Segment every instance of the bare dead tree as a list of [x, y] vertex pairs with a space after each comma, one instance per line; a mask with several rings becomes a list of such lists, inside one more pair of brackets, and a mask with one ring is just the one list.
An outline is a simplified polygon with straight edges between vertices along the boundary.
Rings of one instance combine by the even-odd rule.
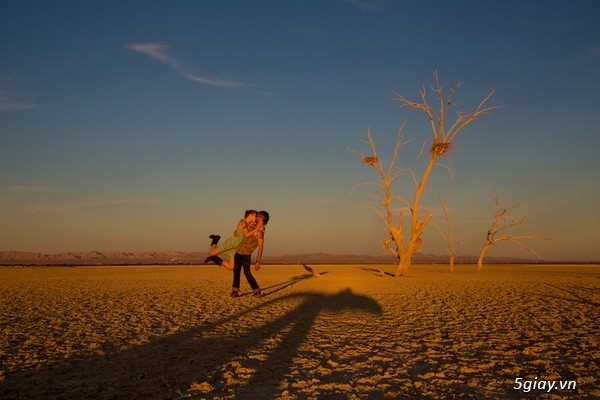
[[449, 266], [450, 272], [453, 272], [456, 255], [456, 251], [452, 233], [450, 225], [449, 216], [446, 207], [442, 201], [441, 197], [438, 196], [438, 200], [441, 206], [444, 216], [446, 224], [446, 233], [444, 233], [440, 226], [433, 220], [431, 220], [431, 223], [436, 229], [442, 238], [444, 242], [446, 249], [449, 254]]
[[[400, 260], [405, 248], [403, 233], [403, 225], [404, 209], [408, 204], [400, 197], [393, 194], [392, 191], [393, 184], [399, 176], [407, 171], [403, 168], [397, 168], [395, 164], [398, 154], [399, 149], [410, 141], [404, 141], [402, 135], [402, 128], [399, 128], [396, 143], [391, 160], [387, 166], [384, 166], [382, 160], [378, 155], [374, 141], [370, 129], [368, 131], [368, 139], [366, 143], [370, 146], [370, 154], [367, 155], [352, 149], [349, 150], [361, 157], [362, 162], [373, 168], [379, 177], [376, 181], [362, 183], [354, 186], [353, 191], [359, 186], [370, 185], [377, 187], [375, 193], [378, 201], [378, 205], [362, 205], [366, 207], [373, 209], [384, 223], [390, 235], [383, 243], [384, 249], [394, 255]], [[402, 203], [403, 207], [398, 211], [398, 216], [394, 213], [396, 203]], [[396, 245], [394, 248], [392, 244]]]
[[[398, 94], [396, 99], [401, 103], [401, 107], [407, 107], [424, 112], [430, 121], [432, 136], [431, 140], [424, 141], [424, 147], [430, 142], [429, 152], [430, 156], [429, 161], [419, 180], [411, 169], [395, 166], [399, 148], [409, 142], [403, 140], [402, 127], [398, 132], [395, 149], [388, 165], [384, 168], [383, 164], [377, 153], [372, 136], [369, 129], [367, 143], [370, 148], [371, 154], [365, 154], [349, 149], [360, 156], [363, 162], [373, 168], [379, 176], [379, 180], [358, 185], [357, 186], [372, 184], [378, 188], [376, 192], [379, 200], [379, 206], [371, 206], [384, 222], [389, 233], [389, 238], [384, 241], [384, 248], [398, 258], [398, 266], [395, 276], [403, 276], [412, 262], [412, 257], [414, 253], [419, 251], [422, 241], [422, 232], [431, 219], [431, 215], [427, 213], [421, 214], [420, 206], [423, 193], [433, 169], [437, 165], [440, 158], [447, 155], [452, 148], [454, 139], [465, 127], [481, 116], [490, 113], [495, 107], [487, 107], [486, 104], [493, 94], [493, 89], [473, 111], [469, 113], [457, 112], [454, 122], [449, 122], [449, 111], [454, 106], [453, 97], [460, 84], [452, 83], [446, 96], [440, 83], [437, 71], [434, 71], [435, 83], [431, 88], [437, 99], [438, 109], [430, 106], [427, 100], [427, 91], [424, 86], [420, 92], [422, 100], [415, 102], [411, 101]], [[397, 180], [398, 176], [406, 172], [410, 172], [416, 187], [413, 200], [409, 202], [403, 198], [392, 193], [392, 184]], [[404, 218], [406, 209], [410, 210], [410, 224], [406, 241], [404, 237]], [[399, 202], [404, 205], [395, 213], [395, 205]]]
[[503, 241], [507, 241], [515, 244], [525, 249], [539, 258], [541, 258], [538, 252], [537, 252], [522, 242], [524, 240], [550, 240], [534, 235], [527, 234], [523, 235], [514, 235], [505, 233], [506, 231], [519, 225], [524, 221], [524, 217], [519, 217], [515, 218], [510, 215], [511, 211], [519, 207], [515, 204], [504, 207], [502, 205], [503, 202], [497, 193], [492, 196], [495, 208], [494, 216], [489, 229], [486, 235], [486, 239], [483, 245], [480, 249], [477, 265], [477, 272], [481, 271], [483, 265], [483, 261], [486, 253], [491, 246]]

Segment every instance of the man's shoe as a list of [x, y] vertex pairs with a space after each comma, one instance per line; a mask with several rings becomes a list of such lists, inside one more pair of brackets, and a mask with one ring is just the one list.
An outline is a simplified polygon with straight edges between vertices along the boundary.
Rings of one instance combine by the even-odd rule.
[[232, 291], [231, 295], [230, 296], [230, 297], [235, 298], [239, 297], [239, 293], [236, 291]]
[[262, 297], [262, 293], [259, 291], [257, 292], [256, 292], [252, 295], [256, 298], [260, 298]]

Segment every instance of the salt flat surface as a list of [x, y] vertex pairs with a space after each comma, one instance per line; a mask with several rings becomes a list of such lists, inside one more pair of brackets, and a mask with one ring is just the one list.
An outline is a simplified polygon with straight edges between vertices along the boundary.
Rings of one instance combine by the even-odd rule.
[[[249, 399], [514, 398], [600, 398], [600, 266], [576, 266], [484, 265], [483, 273], [475, 273], [475, 266], [458, 266], [452, 274], [444, 265], [411, 266], [406, 277], [392, 278], [392, 266], [350, 265], [314, 265], [318, 278], [299, 265], [265, 266], [255, 274], [265, 296], [256, 300], [242, 276], [242, 297], [230, 299], [232, 273], [214, 266], [88, 267], [0, 267], [0, 398], [7, 399], [235, 399]], [[562, 382], [577, 384], [563, 389], [557, 386]]]

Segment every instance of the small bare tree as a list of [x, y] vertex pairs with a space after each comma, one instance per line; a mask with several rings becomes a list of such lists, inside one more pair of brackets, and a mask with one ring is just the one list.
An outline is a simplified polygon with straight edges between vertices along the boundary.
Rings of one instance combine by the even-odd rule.
[[436, 222], [432, 220], [431, 223], [436, 229], [442, 238], [449, 254], [449, 266], [450, 272], [453, 272], [456, 255], [455, 245], [450, 225], [449, 216], [446, 208], [440, 197], [437, 198], [439, 202], [445, 218], [446, 226], [447, 233], [445, 234], [441, 228]]
[[540, 258], [540, 254], [523, 243], [522, 240], [550, 240], [537, 236], [528, 234], [522, 235], [502, 234], [512, 228], [519, 225], [524, 221], [524, 217], [513, 218], [510, 214], [512, 210], [518, 208], [518, 205], [513, 204], [505, 207], [502, 206], [502, 201], [497, 193], [492, 196], [495, 208], [494, 214], [494, 218], [487, 233], [485, 242], [480, 249], [477, 265], [477, 272], [481, 271], [485, 255], [489, 248], [499, 242], [506, 241], [514, 243]]
[[[410, 141], [404, 141], [402, 135], [403, 128], [399, 128], [396, 143], [391, 160], [388, 165], [384, 167], [382, 159], [378, 155], [374, 141], [370, 129], [368, 131], [368, 144], [370, 148], [370, 155], [366, 155], [350, 148], [350, 150], [361, 157], [363, 162], [373, 168], [380, 178], [376, 181], [363, 183], [354, 186], [353, 191], [359, 186], [368, 185], [374, 185], [378, 188], [375, 192], [378, 199], [378, 206], [365, 206], [374, 210], [385, 224], [386, 228], [390, 235], [390, 238], [384, 240], [384, 249], [390, 252], [396, 256], [398, 260], [402, 259], [406, 247], [404, 243], [403, 230], [403, 223], [404, 209], [400, 208], [397, 220], [394, 211], [395, 204], [399, 202], [408, 205], [402, 198], [393, 194], [392, 186], [399, 176], [407, 171], [403, 168], [396, 168], [395, 164], [398, 154], [399, 149]], [[404, 274], [405, 270], [399, 268], [395, 276]], [[394, 242], [396, 247], [391, 247]]]
[[[350, 149], [362, 158], [363, 162], [373, 168], [379, 176], [379, 180], [365, 183], [360, 185], [372, 184], [378, 187], [377, 193], [380, 205], [372, 207], [382, 219], [390, 235], [384, 242], [384, 248], [398, 258], [398, 267], [395, 276], [403, 276], [412, 262], [412, 255], [420, 250], [423, 230], [431, 220], [431, 215], [426, 213], [422, 216], [420, 210], [421, 201], [426, 185], [434, 167], [438, 164], [438, 160], [449, 152], [457, 135], [468, 125], [479, 117], [488, 113], [496, 107], [485, 107], [487, 102], [493, 94], [493, 89], [473, 111], [469, 113], [457, 112], [455, 122], [449, 123], [449, 111], [454, 106], [453, 97], [460, 84], [452, 83], [446, 96], [440, 83], [437, 71], [434, 71], [435, 85], [431, 89], [437, 99], [438, 106], [437, 110], [430, 106], [427, 100], [427, 92], [424, 86], [421, 90], [421, 100], [416, 102], [411, 101], [398, 94], [396, 99], [400, 102], [402, 107], [423, 111], [429, 120], [433, 138], [424, 142], [423, 148], [429, 143], [429, 149], [430, 159], [422, 175], [419, 180], [411, 169], [395, 166], [399, 148], [409, 142], [403, 140], [402, 127], [398, 132], [395, 149], [390, 162], [385, 168], [377, 153], [370, 129], [368, 133], [368, 144], [372, 154], [366, 154]], [[410, 172], [416, 188], [413, 200], [409, 202], [401, 197], [392, 194], [392, 185], [403, 172]], [[405, 209], [409, 209], [411, 214], [407, 242], [404, 238], [404, 217]], [[403, 203], [403, 207], [395, 213], [395, 206], [397, 202]]]

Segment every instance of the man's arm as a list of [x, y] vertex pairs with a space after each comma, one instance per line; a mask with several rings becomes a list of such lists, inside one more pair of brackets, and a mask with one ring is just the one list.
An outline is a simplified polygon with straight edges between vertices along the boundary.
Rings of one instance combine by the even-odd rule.
[[264, 237], [260, 237], [258, 240], [258, 250], [255, 262], [255, 269], [257, 272], [260, 268], [260, 264], [263, 253], [264, 243]]

